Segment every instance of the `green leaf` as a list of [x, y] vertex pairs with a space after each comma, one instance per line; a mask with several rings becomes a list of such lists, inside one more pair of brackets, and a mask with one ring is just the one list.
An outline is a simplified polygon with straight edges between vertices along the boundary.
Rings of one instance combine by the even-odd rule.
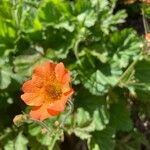
[[126, 19], [127, 15], [125, 11], [126, 10], [119, 10], [121, 11], [117, 11], [117, 13], [112, 17], [112, 21], [111, 24], [119, 24], [125, 22], [125, 17]]
[[27, 146], [28, 141], [26, 137], [21, 133], [23, 132], [20, 132], [17, 137], [15, 141], [15, 145], [13, 146], [15, 146], [15, 150], [27, 150], [28, 149]]
[[116, 81], [117, 80], [113, 77], [104, 75], [100, 70], [97, 70], [97, 71], [91, 74], [84, 74], [84, 76], [82, 76], [83, 83], [86, 89], [87, 88], [92, 94], [97, 95], [103, 95], [108, 92], [110, 88], [114, 85], [115, 85]]
[[85, 125], [87, 121], [90, 121], [90, 116], [88, 112], [86, 110], [85, 112], [83, 108], [78, 108], [76, 115], [76, 120], [77, 126], [84, 126], [84, 123]]
[[40, 21], [50, 23], [58, 23], [63, 15], [65, 16], [68, 15], [69, 12], [67, 10], [67, 3], [65, 3], [61, 0], [48, 0], [50, 1], [45, 1], [42, 5], [40, 9], [39, 8], [39, 12], [38, 19], [39, 17]]
[[144, 102], [149, 101], [150, 97], [150, 77], [149, 79], [150, 73], [150, 67], [149, 69], [150, 62], [149, 58], [147, 59], [144, 58], [144, 59], [138, 62], [135, 67], [135, 77], [133, 82], [131, 82], [130, 86], [129, 84], [129, 89], [130, 87], [132, 91], [133, 90], [135, 95], [139, 98], [138, 99]]
[[10, 50], [10, 52], [13, 51], [14, 51], [14, 41], [16, 37], [16, 32], [15, 30], [10, 23], [7, 23], [0, 21], [0, 29], [1, 27], [0, 34], [0, 48], [1, 50], [0, 55], [5, 54], [7, 54]]
[[33, 136], [34, 136], [38, 135], [41, 131], [41, 127], [36, 125], [37, 124], [33, 124], [33, 122], [29, 127], [29, 133]]
[[7, 1], [2, 0], [0, 3], [0, 19], [12, 19], [12, 14], [10, 12], [13, 10], [11, 9], [12, 5], [11, 2], [10, 2], [6, 0]]
[[114, 14], [112, 14], [113, 11], [115, 7], [115, 4], [110, 4], [110, 6], [107, 0], [104, 5], [106, 5], [106, 6], [102, 8], [100, 7], [101, 8], [100, 11], [99, 17], [100, 29], [104, 34], [108, 35], [110, 32], [111, 31], [116, 31], [117, 29], [115, 25], [120, 23], [124, 22], [127, 15], [124, 10], [121, 10], [117, 12]]
[[91, 119], [91, 117], [89, 113], [82, 108], [78, 108], [76, 113], [72, 114], [69, 116], [68, 117], [65, 122], [65, 126], [63, 126], [67, 128], [65, 129], [68, 134], [70, 134], [74, 133], [74, 134], [82, 139], [87, 139], [91, 136], [90, 133], [90, 132], [94, 131], [95, 127], [94, 123]]
[[[52, 127], [53, 124], [50, 119], [50, 122], [43, 122], [44, 124], [48, 126], [48, 127], [51, 131], [51, 133], [47, 132], [46, 133], [42, 133], [42, 129], [39, 125], [35, 124], [31, 124], [29, 127], [29, 132], [32, 136], [36, 137], [36, 139], [41, 145], [46, 146], [47, 146], [48, 150], [54, 150], [52, 149], [56, 146], [56, 142], [61, 139], [60, 138], [63, 134], [63, 133], [62, 129], [58, 129], [57, 131], [57, 129]], [[56, 121], [57, 118], [53, 118], [53, 121]]]
[[101, 11], [104, 10], [108, 8], [108, 4], [109, 4], [108, 0], [90, 0], [92, 5], [93, 6], [98, 8], [100, 12]]
[[15, 150], [14, 146], [14, 142], [12, 140], [8, 140], [4, 147], [4, 150]]
[[53, 135], [48, 134], [50, 133], [44, 134], [45, 135], [40, 134], [37, 136], [37, 140], [43, 145], [48, 146], [48, 150], [53, 150], [53, 149], [55, 146], [57, 141], [61, 139], [59, 138], [63, 135], [63, 131], [61, 129], [57, 130], [59, 131], [53, 130], [51, 134]]
[[107, 107], [104, 105], [100, 105], [98, 109], [94, 111], [93, 117], [93, 121], [95, 125], [95, 130], [103, 130], [109, 122], [109, 115]]
[[96, 24], [97, 17], [96, 12], [95, 14], [94, 10], [90, 10], [88, 11], [88, 10], [82, 13], [77, 16], [78, 21], [84, 24], [84, 26], [89, 28], [90, 27], [94, 26], [95, 22]]
[[150, 82], [150, 77], [149, 79], [150, 75], [150, 66], [149, 68], [150, 64], [150, 59], [144, 59], [140, 61], [136, 64], [135, 69], [135, 78], [138, 79], [136, 80], [140, 82], [149, 84]]
[[133, 60], [137, 59], [137, 58], [141, 51], [141, 46], [142, 48], [143, 44], [135, 32], [131, 29], [125, 29], [120, 32], [116, 32], [111, 35], [110, 42], [111, 43], [110, 47], [112, 55], [111, 58], [110, 62], [113, 66], [114, 62], [119, 68], [126, 68], [131, 60], [133, 61]]
[[82, 108], [78, 108], [76, 113], [73, 113], [75, 114], [69, 116], [65, 122], [66, 130], [67, 133], [68, 131], [68, 134], [74, 133], [74, 134], [82, 139], [89, 139], [91, 136], [91, 132], [96, 131], [94, 130], [99, 130], [99, 131], [104, 129], [109, 122], [109, 118], [107, 113], [106, 111], [108, 110], [104, 110], [104, 106], [101, 106], [100, 109], [95, 110], [93, 113], [93, 115], [90, 115], [90, 113], [86, 111]]
[[115, 142], [113, 138], [115, 134], [115, 130], [113, 129], [114, 128], [108, 127], [102, 131], [98, 132], [94, 132], [92, 133], [92, 137], [88, 142], [88, 146], [90, 150], [113, 150], [115, 145]]
[[11, 2], [6, 0], [7, 1], [2, 1], [0, 4], [0, 30], [1, 28], [0, 33], [0, 55], [2, 55], [8, 53], [9, 50], [14, 48], [14, 41], [16, 37], [16, 31], [15, 20], [13, 18], [13, 8], [12, 10], [13, 4]]
[[[92, 117], [93, 122], [94, 120], [94, 125], [96, 130], [103, 130], [101, 129], [105, 128], [106, 124], [110, 123], [109, 122], [109, 113], [106, 102], [105, 97], [101, 96], [102, 97], [98, 96], [95, 96], [90, 93], [88, 92], [90, 91], [83, 89], [85, 88], [80, 88], [82, 89], [78, 89], [79, 91], [77, 96], [74, 102], [75, 108], [79, 108], [80, 107], [84, 108], [84, 111], [87, 111], [90, 116], [90, 118]], [[82, 118], [87, 118], [83, 116], [86, 116], [84, 115], [83, 115]], [[80, 117], [80, 112], [79, 115]]]
[[77, 15], [79, 15], [85, 12], [89, 9], [91, 8], [91, 4], [89, 0], [84, 0], [80, 1], [82, 0], [77, 0], [75, 4], [75, 11]]
[[21, 79], [18, 78], [19, 82], [23, 82], [24, 81], [24, 77], [28, 77], [30, 74], [31, 76], [32, 70], [35, 64], [40, 62], [40, 60], [41, 56], [38, 54], [34, 54], [32, 55], [23, 55], [19, 56], [14, 59], [14, 65], [15, 65], [14, 69], [17, 74], [19, 74]]
[[130, 117], [130, 113], [129, 108], [128, 110], [126, 103], [122, 100], [124, 99], [119, 98], [121, 99], [118, 99], [118, 102], [111, 105], [110, 108], [110, 124], [115, 128], [116, 128], [117, 131], [131, 131], [133, 129], [133, 125], [132, 121]]
[[41, 2], [39, 1], [30, 1], [28, 2], [24, 1], [20, 1], [16, 8], [15, 12], [16, 16], [15, 16], [17, 20], [17, 24], [18, 22], [19, 27], [22, 31], [27, 32], [27, 33], [33, 30], [33, 27], [37, 27], [36, 30], [38, 27], [36, 25], [37, 22], [35, 21], [38, 13], [38, 9], [36, 9], [40, 6]]
[[[6, 89], [8, 87], [11, 82], [11, 78], [13, 73], [12, 72], [12, 67], [8, 65], [10, 64], [0, 64], [0, 89]], [[6, 63], [5, 61], [4, 63]]]
[[95, 131], [96, 130], [100, 131], [106, 128], [106, 126], [109, 122], [109, 115], [107, 107], [105, 104], [104, 100], [105, 99], [98, 96], [91, 95], [88, 91], [83, 89], [79, 89], [80, 92], [77, 94], [79, 94], [75, 101], [75, 109], [77, 106], [77, 108], [76, 112], [75, 112], [69, 116], [68, 117], [65, 122], [66, 132], [68, 132], [68, 134], [74, 133], [74, 134], [82, 139], [87, 139], [91, 138], [91, 132]]

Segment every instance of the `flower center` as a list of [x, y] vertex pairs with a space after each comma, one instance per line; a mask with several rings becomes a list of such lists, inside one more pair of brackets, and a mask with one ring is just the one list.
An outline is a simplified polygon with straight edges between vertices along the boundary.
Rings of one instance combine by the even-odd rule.
[[48, 96], [50, 99], [51, 100], [57, 100], [61, 98], [62, 92], [60, 85], [55, 84], [53, 85], [48, 85], [45, 90], [46, 90], [46, 92]]

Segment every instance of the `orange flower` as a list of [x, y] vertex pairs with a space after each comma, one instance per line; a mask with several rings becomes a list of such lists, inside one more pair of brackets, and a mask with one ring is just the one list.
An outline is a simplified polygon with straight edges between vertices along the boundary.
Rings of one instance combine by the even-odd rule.
[[147, 33], [145, 36], [146, 41], [150, 43], [150, 33]]
[[150, 0], [146, 0], [147, 3], [150, 4]]
[[24, 93], [21, 97], [21, 98], [27, 105], [32, 106], [33, 106], [31, 111], [30, 114], [32, 118], [38, 120], [42, 121], [52, 116], [58, 115], [60, 112], [64, 111], [65, 105], [68, 100], [69, 97], [73, 94], [73, 90], [70, 86], [69, 84], [70, 80], [70, 75], [68, 70], [64, 68], [64, 67], [63, 63], [61, 63], [55, 64], [49, 61], [47, 62], [46, 62], [41, 65], [36, 66], [34, 70], [33, 69], [32, 79], [27, 81], [23, 84], [22, 89]]

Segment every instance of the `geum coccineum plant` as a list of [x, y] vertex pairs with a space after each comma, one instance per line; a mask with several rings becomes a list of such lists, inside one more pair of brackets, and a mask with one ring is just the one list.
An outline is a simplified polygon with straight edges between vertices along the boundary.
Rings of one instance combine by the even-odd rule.
[[33, 71], [32, 78], [32, 79], [27, 81], [23, 84], [22, 89], [24, 93], [21, 97], [21, 98], [27, 105], [32, 106], [32, 110], [31, 110], [30, 114], [32, 118], [37, 120], [42, 121], [52, 116], [58, 115], [60, 112], [64, 111], [65, 106], [70, 97], [73, 93], [73, 89], [70, 86], [70, 76], [69, 71], [65, 68], [63, 63], [60, 63], [56, 64], [49, 61], [46, 62], [40, 65], [37, 65]]
[[[72, 133], [81, 140], [71, 142], [71, 149], [75, 148], [81, 145], [83, 139], [89, 150], [140, 150], [143, 145], [148, 148], [150, 147], [147, 143], [146, 136], [136, 128], [134, 120], [131, 116], [135, 116], [140, 115], [140, 119], [143, 119], [144, 125], [148, 123], [144, 119], [148, 118], [150, 113], [149, 109], [150, 91], [150, 59], [148, 54], [143, 50], [145, 42], [143, 37], [139, 36], [136, 32], [128, 23], [131, 19], [133, 23], [138, 18], [138, 30], [142, 22], [140, 9], [142, 4], [149, 8], [150, 5], [140, 2], [132, 3], [129, 11], [123, 10], [121, 8], [127, 9], [128, 5], [122, 7], [123, 3], [116, 0], [40, 0], [36, 1], [26, 0], [16, 0], [11, 1], [1, 0], [0, 3], [0, 99], [0, 130], [0, 146], [6, 150], [19, 150], [23, 149], [42, 150], [50, 150], [61, 149], [60, 144], [62, 140], [67, 141], [73, 140]], [[67, 81], [68, 87], [58, 78], [69, 72], [66, 68], [62, 75], [55, 70], [63, 68], [61, 63], [55, 64], [51, 62], [47, 62], [39, 65], [43, 60], [52, 60], [55, 62], [59, 62], [63, 61], [71, 72], [73, 88], [75, 92], [72, 101], [74, 98], [74, 112], [68, 113], [69, 97], [74, 92]], [[54, 136], [41, 133], [41, 126], [36, 122], [45, 124]], [[14, 118], [14, 122], [19, 125], [25, 121], [24, 127], [16, 128], [12, 123], [12, 119], [16, 114], [20, 114], [23, 109], [25, 115], [19, 115]], [[136, 4], [136, 13], [140, 13], [139, 17], [134, 17], [135, 11], [130, 16], [130, 10], [134, 10]], [[133, 100], [140, 104], [132, 109]], [[24, 110], [22, 106], [23, 101], [29, 106]], [[31, 108], [30, 115], [26, 115], [29, 109], [27, 108]], [[133, 115], [133, 111], [138, 112], [137, 115]], [[19, 96], [23, 93], [21, 101]], [[63, 122], [62, 128], [58, 127]], [[26, 82], [32, 75], [32, 79]], [[24, 82], [24, 84], [21, 91], [20, 88]], [[148, 8], [146, 12], [150, 14]], [[5, 128], [9, 126], [9, 131]], [[55, 132], [58, 128], [60, 132]], [[147, 136], [150, 132], [145, 132]], [[64, 111], [66, 103], [68, 104]], [[129, 17], [126, 23], [127, 16]], [[148, 129], [147, 126], [143, 127]]]

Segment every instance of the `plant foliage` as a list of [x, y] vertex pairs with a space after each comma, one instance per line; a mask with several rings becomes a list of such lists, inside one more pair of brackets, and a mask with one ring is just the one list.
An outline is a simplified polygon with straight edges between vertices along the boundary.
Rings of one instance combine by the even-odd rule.
[[[145, 147], [149, 147], [147, 139], [134, 125], [134, 121], [132, 117], [133, 110], [131, 105], [132, 101], [137, 101], [140, 105], [140, 115], [150, 117], [150, 114], [148, 106], [150, 98], [150, 71], [149, 67], [150, 63], [150, 59], [148, 53], [144, 51], [144, 40], [138, 35], [134, 29], [129, 28], [125, 28], [118, 30], [120, 24], [124, 23], [127, 16], [126, 10], [115, 10], [116, 4], [116, 0], [77, 0], [73, 1], [65, 0], [1, 0], [0, 3], [0, 100], [0, 130], [0, 149], [9, 150], [27, 150], [28, 148], [32, 150], [50, 150], [54, 149], [59, 150], [61, 141], [66, 133], [69, 137], [73, 134], [81, 139], [86, 141], [89, 150], [123, 150], [139, 150], [142, 143]], [[45, 123], [50, 129], [52, 134], [42, 133], [42, 128], [38, 125], [30, 121], [18, 128], [11, 123], [14, 116], [22, 111], [28, 112], [28, 107], [26, 110], [20, 98], [22, 83], [31, 77], [32, 70], [35, 65], [47, 60], [51, 60], [55, 62], [62, 61], [71, 72], [72, 78], [72, 83], [75, 93], [73, 97], [74, 109], [72, 113], [68, 115], [63, 124], [63, 128], [56, 130], [55, 121], [62, 122], [67, 114], [68, 110], [58, 116], [45, 121]]]

